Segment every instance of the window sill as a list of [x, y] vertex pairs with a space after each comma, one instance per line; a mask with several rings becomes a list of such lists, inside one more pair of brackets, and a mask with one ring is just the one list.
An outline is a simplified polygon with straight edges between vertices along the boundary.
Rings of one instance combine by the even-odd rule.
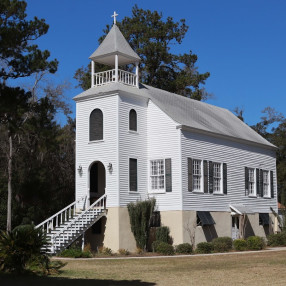
[[155, 191], [153, 190], [149, 190], [148, 193], [151, 194], [164, 194], [167, 192], [164, 190]]
[[137, 191], [130, 191], [129, 189], [128, 193], [134, 195], [139, 195], [141, 194]]
[[139, 135], [139, 132], [137, 131], [129, 130], [127, 131], [131, 134], [134, 134]]
[[226, 194], [220, 193], [213, 193], [213, 195], [218, 196], [224, 196]]
[[262, 198], [267, 199], [271, 199], [271, 197], [269, 196], [265, 196]]
[[89, 141], [88, 144], [91, 144], [104, 142], [103, 138], [102, 140], [99, 140]]
[[198, 194], [204, 194], [204, 192], [200, 191], [193, 191], [189, 193]]
[[247, 197], [252, 198], [257, 198], [257, 195], [250, 195]]

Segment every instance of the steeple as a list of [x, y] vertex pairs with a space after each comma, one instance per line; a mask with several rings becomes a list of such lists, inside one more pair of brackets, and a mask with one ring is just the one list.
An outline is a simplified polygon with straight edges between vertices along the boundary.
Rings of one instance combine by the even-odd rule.
[[[92, 81], [92, 87], [100, 85], [107, 84], [113, 82], [119, 82], [130, 85], [138, 87], [139, 86], [138, 73], [138, 66], [140, 58], [135, 51], [131, 48], [129, 44], [124, 37], [119, 29], [116, 24], [116, 16], [119, 15], [115, 13], [111, 16], [114, 17], [114, 25], [98, 48], [96, 50], [90, 57], [92, 65], [91, 71]], [[94, 62], [107, 65], [113, 67], [114, 69], [105, 72], [95, 73], [94, 68]], [[126, 65], [134, 63], [136, 67], [136, 74], [121, 70], [118, 69], [118, 66]]]

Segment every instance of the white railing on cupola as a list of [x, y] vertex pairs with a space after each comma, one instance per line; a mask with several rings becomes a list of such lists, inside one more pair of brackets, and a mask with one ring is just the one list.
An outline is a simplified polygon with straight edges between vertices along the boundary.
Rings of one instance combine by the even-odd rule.
[[137, 75], [133, 73], [129, 72], [119, 69], [118, 72], [118, 79], [116, 82], [116, 69], [100, 72], [94, 74], [94, 80], [92, 84], [92, 87], [100, 86], [105, 85], [110, 83], [119, 82], [130, 86], [137, 87]]

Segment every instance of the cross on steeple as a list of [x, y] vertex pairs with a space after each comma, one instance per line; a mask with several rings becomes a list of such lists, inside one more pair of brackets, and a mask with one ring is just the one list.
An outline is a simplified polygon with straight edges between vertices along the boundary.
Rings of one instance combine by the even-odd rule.
[[116, 16], [118, 16], [118, 15], [115, 10], [114, 13], [111, 17], [115, 18], [114, 19], [114, 24], [116, 24]]

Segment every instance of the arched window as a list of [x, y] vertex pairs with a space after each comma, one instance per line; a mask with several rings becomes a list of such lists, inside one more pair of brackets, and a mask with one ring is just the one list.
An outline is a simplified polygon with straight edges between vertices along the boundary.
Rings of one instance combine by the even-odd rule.
[[89, 129], [90, 135], [90, 141], [98, 140], [102, 140], [103, 138], [103, 114], [101, 110], [99, 109], [95, 109], [91, 112], [90, 117], [90, 131]]
[[137, 131], [137, 114], [135, 110], [133, 109], [131, 109], [129, 115], [129, 130], [136, 131]]

